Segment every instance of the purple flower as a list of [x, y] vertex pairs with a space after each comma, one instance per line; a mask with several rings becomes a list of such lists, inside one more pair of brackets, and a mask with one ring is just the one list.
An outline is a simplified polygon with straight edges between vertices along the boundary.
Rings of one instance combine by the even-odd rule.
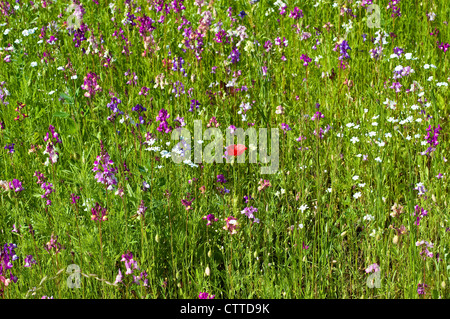
[[223, 174], [219, 174], [218, 176], [217, 174], [217, 182], [220, 183], [226, 183], [227, 181], [224, 176]]
[[210, 295], [206, 292], [200, 292], [198, 298], [201, 299], [214, 299], [215, 297], [215, 295]]
[[8, 144], [3, 148], [7, 150], [8, 150], [9, 153], [13, 154], [15, 152], [14, 147], [15, 143], [13, 143], [9, 145]]
[[88, 91], [84, 93], [84, 97], [94, 98], [96, 92], [101, 91], [102, 91], [102, 89], [97, 82], [99, 78], [98, 74], [91, 72], [93, 73], [89, 73], [85, 76], [83, 85], [80, 85], [82, 89]]
[[400, 57], [404, 52], [404, 50], [398, 47], [395, 47], [393, 50], [394, 53]]
[[75, 205], [77, 201], [80, 197], [75, 195], [73, 192], [71, 195], [71, 200], [72, 204], [73, 204]]
[[320, 120], [322, 118], [324, 118], [324, 116], [321, 112], [317, 111], [311, 118], [312, 121], [317, 120], [315, 119]]
[[348, 51], [351, 50], [347, 41], [346, 40], [342, 41], [339, 47], [341, 55], [339, 58], [339, 60], [348, 59], [350, 58]]
[[99, 203], [96, 203], [94, 207], [91, 210], [91, 220], [98, 221], [106, 221], [108, 220], [106, 208], [101, 207]]
[[376, 263], [370, 265], [369, 266], [366, 270], [365, 268], [365, 271], [366, 273], [379, 272], [380, 270], [379, 265]]
[[429, 287], [425, 284], [418, 284], [417, 293], [420, 295], [425, 295], [426, 293], [426, 288]]
[[192, 99], [191, 102], [189, 112], [193, 112], [194, 111], [194, 107], [196, 109], [198, 109], [201, 104], [200, 104], [198, 100]]
[[253, 200], [252, 196], [251, 195], [247, 196], [247, 195], [243, 197], [243, 198], [246, 204], [247, 202], [248, 204], [249, 200]]
[[27, 255], [24, 260], [25, 264], [24, 263], [24, 267], [31, 268], [33, 264], [34, 264], [38, 263], [34, 259], [32, 255]]
[[312, 61], [312, 59], [307, 56], [309, 55], [302, 54], [300, 58], [300, 60], [304, 61], [303, 65], [306, 66], [308, 66], [308, 63]]
[[145, 213], [148, 207], [145, 207], [144, 203], [144, 199], [143, 201], [142, 199], [139, 207], [137, 213], [140, 216], [144, 216]]
[[53, 250], [54, 250], [56, 255], [57, 254], [62, 250], [65, 249], [58, 241], [58, 236], [56, 236], [52, 233], [50, 241], [45, 244], [44, 247], [47, 251], [49, 253]]
[[289, 17], [294, 18], [292, 19], [296, 20], [300, 18], [303, 18], [303, 14], [302, 10], [301, 10], [297, 7], [296, 6], [292, 12], [291, 10]]
[[259, 223], [260, 221], [259, 219], [254, 216], [254, 212], [255, 214], [258, 210], [259, 209], [252, 207], [254, 206], [250, 206], [250, 207], [243, 208], [245, 209], [241, 211], [241, 214], [245, 214], [249, 219], [253, 219], [254, 224], [255, 223]]
[[9, 188], [14, 190], [16, 193], [19, 192], [23, 191], [25, 189], [22, 187], [22, 183], [17, 179], [13, 179], [13, 180], [9, 182]]
[[228, 59], [230, 59], [232, 64], [237, 64], [235, 63], [239, 62], [240, 53], [238, 49], [235, 47], [233, 47], [231, 53], [228, 57]]
[[422, 152], [421, 155], [424, 155], [429, 154], [435, 151], [436, 150], [436, 146], [439, 144], [438, 139], [441, 129], [440, 125], [439, 124], [437, 128], [433, 126], [433, 128], [430, 124], [429, 127], [425, 130], [428, 132], [425, 138], [430, 146], [428, 147], [426, 151]]
[[285, 131], [283, 132], [286, 133], [288, 131], [292, 130], [289, 126], [288, 124], [284, 123], [281, 124], [281, 129]]
[[189, 193], [187, 193], [187, 197], [185, 199], [181, 199], [181, 202], [184, 207], [185, 205], [185, 207], [187, 211], [193, 208], [191, 208], [192, 203], [195, 198], [191, 197], [191, 194]]
[[208, 214], [208, 215], [203, 217], [203, 220], [207, 220], [207, 224], [206, 224], [207, 226], [212, 225], [213, 222], [217, 222], [219, 220], [213, 215], [215, 214]]
[[106, 185], [108, 190], [113, 190], [113, 185], [117, 185], [117, 180], [115, 176], [118, 170], [116, 167], [113, 167], [114, 162], [110, 158], [108, 152], [104, 148], [103, 143], [104, 142], [100, 141], [101, 145], [101, 155], [97, 156], [97, 158], [94, 162], [94, 166], [93, 171], [96, 172], [95, 179], [100, 183]]

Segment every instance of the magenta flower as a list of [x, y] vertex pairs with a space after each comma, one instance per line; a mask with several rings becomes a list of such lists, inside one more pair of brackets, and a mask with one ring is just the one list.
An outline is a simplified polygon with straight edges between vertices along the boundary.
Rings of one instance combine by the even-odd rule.
[[13, 180], [9, 182], [9, 188], [14, 190], [16, 193], [19, 192], [23, 191], [25, 189], [22, 187], [22, 183], [17, 179], [13, 179]]
[[91, 220], [98, 221], [106, 221], [108, 220], [106, 208], [101, 207], [99, 203], [96, 203], [94, 207], [91, 210], [92, 215], [91, 216]]
[[192, 203], [195, 198], [191, 198], [191, 194], [189, 193], [187, 193], [187, 198], [183, 199], [181, 199], [181, 201], [182, 205], [186, 207], [186, 211], [187, 210], [193, 209], [191, 207]]
[[99, 78], [98, 74], [91, 72], [93, 73], [89, 73], [85, 76], [83, 85], [80, 85], [82, 89], [88, 91], [84, 93], [84, 96], [90, 98], [94, 98], [95, 94], [100, 91], [102, 91], [102, 89], [97, 82]]
[[227, 223], [226, 224], [223, 228], [225, 230], [226, 230], [232, 235], [237, 233], [237, 230], [239, 226], [238, 222], [236, 218], [232, 216], [230, 216], [226, 218], [223, 220]]
[[227, 181], [224, 176], [223, 174], [219, 174], [218, 176], [217, 174], [217, 182], [220, 183], [226, 183]]
[[207, 226], [212, 225], [213, 222], [217, 222], [219, 220], [213, 215], [215, 214], [208, 214], [208, 215], [203, 217], [203, 220], [207, 220], [207, 224], [206, 224]]
[[417, 293], [420, 295], [425, 295], [426, 293], [426, 288], [429, 287], [425, 284], [418, 284]]
[[306, 67], [307, 65], [308, 67], [308, 62], [309, 64], [312, 60], [308, 55], [302, 54], [300, 58], [300, 60], [304, 61], [303, 65]]
[[379, 265], [376, 263], [369, 265], [367, 269], [365, 269], [366, 274], [367, 273], [378, 272], [380, 271]]
[[206, 292], [201, 292], [198, 297], [200, 299], [214, 299], [215, 297], [215, 295], [210, 295]]

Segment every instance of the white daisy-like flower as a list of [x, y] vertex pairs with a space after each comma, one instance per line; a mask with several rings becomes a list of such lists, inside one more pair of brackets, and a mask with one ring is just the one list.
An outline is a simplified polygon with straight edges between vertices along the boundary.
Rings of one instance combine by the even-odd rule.
[[299, 207], [299, 211], [300, 210], [303, 212], [310, 207], [307, 206], [309, 205], [302, 205]]
[[358, 137], [352, 137], [350, 141], [354, 144], [358, 142], [359, 142], [359, 141]]
[[352, 196], [356, 199], [359, 199], [357, 198], [361, 197], [361, 192], [358, 192], [356, 193]]

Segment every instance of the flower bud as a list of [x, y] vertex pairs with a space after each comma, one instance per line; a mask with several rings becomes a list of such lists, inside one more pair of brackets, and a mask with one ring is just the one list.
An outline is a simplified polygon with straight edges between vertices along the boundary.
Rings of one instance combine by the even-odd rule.
[[399, 237], [398, 239], [398, 235], [395, 235], [393, 238], [393, 244], [397, 245], [398, 241]]
[[208, 256], [210, 259], [212, 255], [212, 251], [210, 250], [209, 250], [207, 256], [208, 254]]
[[205, 274], [206, 276], [210, 276], [210, 269], [208, 265], [205, 270]]
[[159, 237], [158, 233], [155, 237], [155, 240], [158, 244], [159, 242]]

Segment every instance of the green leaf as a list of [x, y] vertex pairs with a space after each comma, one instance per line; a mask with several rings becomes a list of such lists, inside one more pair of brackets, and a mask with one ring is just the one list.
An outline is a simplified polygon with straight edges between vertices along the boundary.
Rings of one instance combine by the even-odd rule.
[[130, 185], [128, 183], [127, 185], [127, 189], [129, 193], [130, 193], [132, 197], [136, 197], [134, 195], [134, 193]]
[[69, 113], [64, 112], [60, 111], [58, 111], [54, 113], [53, 116], [54, 117], [66, 118], [69, 117]]
[[73, 98], [64, 93], [60, 93], [60, 98], [66, 99], [64, 100], [69, 104], [74, 104], [74, 102]]

